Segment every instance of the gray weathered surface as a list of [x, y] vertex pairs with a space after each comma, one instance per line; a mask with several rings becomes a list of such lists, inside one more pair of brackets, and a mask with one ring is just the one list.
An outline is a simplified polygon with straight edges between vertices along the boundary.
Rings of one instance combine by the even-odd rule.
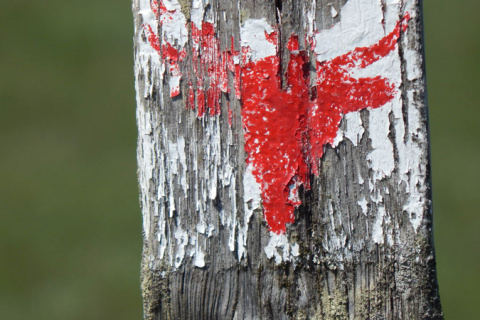
[[[172, 99], [169, 95], [168, 80], [151, 79], [153, 90], [144, 95], [146, 79], [156, 75], [137, 67], [138, 120], [140, 128], [139, 143], [139, 168], [143, 214], [150, 220], [144, 244], [142, 271], [145, 319], [425, 319], [442, 319], [436, 279], [433, 247], [427, 124], [424, 77], [408, 81], [406, 74], [402, 82], [405, 124], [409, 122], [407, 108], [413, 105], [420, 110], [423, 123], [422, 140], [416, 142], [422, 152], [424, 173], [422, 187], [427, 197], [420, 226], [416, 232], [410, 223], [411, 217], [403, 208], [407, 198], [407, 192], [396, 169], [389, 177], [375, 181], [374, 192], [369, 188], [368, 178], [373, 176], [367, 157], [372, 148], [368, 133], [369, 110], [360, 111], [366, 132], [356, 147], [348, 140], [344, 140], [335, 148], [328, 146], [322, 159], [320, 174], [312, 179], [312, 189], [301, 194], [303, 204], [296, 211], [296, 222], [287, 229], [287, 238], [300, 244], [300, 258], [278, 264], [265, 256], [264, 249], [271, 237], [260, 210], [256, 210], [252, 219], [248, 220], [247, 259], [238, 259], [239, 242], [235, 235], [245, 225], [242, 182], [246, 159], [241, 122], [241, 103], [232, 95], [222, 94], [222, 115], [198, 119], [195, 112], [185, 108], [188, 77], [193, 81], [190, 54], [184, 64], [181, 95]], [[264, 18], [272, 25], [278, 24], [283, 43], [294, 30], [303, 39], [305, 30], [301, 28], [306, 11], [312, 4], [308, 1], [241, 0], [237, 1], [212, 0], [208, 10], [218, 13], [215, 18], [222, 48], [228, 48], [231, 34], [237, 39], [235, 46], [238, 51], [240, 26], [245, 19]], [[339, 16], [331, 17], [331, 4], [339, 13], [346, 0], [316, 2], [316, 26], [320, 31], [338, 22]], [[400, 42], [400, 56], [405, 48], [421, 52], [421, 19], [410, 21], [411, 37]], [[171, 172], [172, 163], [181, 163], [171, 157], [169, 146], [179, 144], [179, 137], [185, 140], [186, 169], [179, 165], [176, 173]], [[379, 208], [384, 208], [388, 219], [382, 225], [385, 242], [372, 241], [372, 232]], [[205, 254], [205, 267], [195, 267], [194, 262], [199, 246]], [[390, 137], [395, 150], [396, 130], [394, 115], [390, 113]], [[362, 197], [368, 199], [375, 197], [382, 200], [368, 202], [368, 215], [357, 204]], [[139, 1], [133, 1], [137, 36], [142, 30], [137, 5]], [[232, 128], [228, 125], [227, 98], [234, 115]], [[186, 175], [188, 191], [179, 183], [183, 171]], [[198, 224], [206, 225], [212, 231], [198, 232]], [[188, 16], [189, 1], [179, 1]], [[179, 250], [186, 250], [180, 261], [176, 261]], [[234, 250], [228, 248], [233, 234]], [[276, 16], [281, 4], [281, 20]], [[189, 236], [183, 239], [179, 230]]]

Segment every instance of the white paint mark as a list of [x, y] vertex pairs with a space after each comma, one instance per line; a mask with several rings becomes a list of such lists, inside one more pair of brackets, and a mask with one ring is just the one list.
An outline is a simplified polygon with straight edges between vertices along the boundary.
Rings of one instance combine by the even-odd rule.
[[175, 239], [177, 240], [177, 244], [175, 252], [175, 256], [174, 267], [178, 269], [181, 265], [185, 256], [186, 248], [188, 244], [189, 237], [187, 232], [183, 230], [179, 227], [178, 226], [174, 234]]
[[331, 10], [331, 14], [334, 19], [338, 14], [338, 11], [335, 9], [333, 5], [330, 6]]
[[359, 185], [363, 185], [364, 183], [364, 179], [362, 177], [360, 172], [358, 172], [358, 181]]
[[191, 16], [191, 20], [200, 31], [202, 28], [202, 23], [204, 20], [205, 11], [205, 7], [209, 4], [209, 0], [193, 0], [191, 10], [190, 12]]
[[365, 130], [363, 127], [363, 124], [360, 116], [360, 112], [351, 112], [346, 114], [345, 113], [344, 118], [343, 118], [346, 124], [346, 128], [344, 134], [344, 136], [350, 140], [353, 144], [355, 146], [357, 146], [358, 142], [362, 139], [363, 134]]
[[259, 209], [261, 202], [261, 193], [260, 184], [256, 180], [252, 172], [254, 168], [250, 163], [246, 168], [243, 179], [244, 197], [244, 209], [245, 213], [244, 217], [243, 226], [239, 226], [238, 231], [238, 237], [237, 241], [238, 249], [238, 259], [246, 258], [246, 249], [247, 241], [248, 225], [250, 220], [253, 215], [254, 210]]
[[[386, 237], [387, 243], [391, 247], [394, 243], [393, 233], [392, 229], [387, 226], [391, 226], [391, 219], [390, 215], [387, 214], [384, 216], [384, 229], [386, 229]], [[385, 228], [386, 225], [387, 227], [388, 228]]]
[[237, 225], [237, 219], [236, 215], [237, 211], [236, 204], [236, 193], [235, 186], [236, 182], [235, 176], [232, 176], [231, 179], [232, 182], [229, 194], [229, 197], [231, 201], [231, 207], [232, 205], [230, 220], [229, 226], [230, 224], [229, 246], [230, 251], [234, 252], [235, 248], [235, 244], [236, 242], [235, 240]]
[[366, 197], [362, 197], [362, 199], [357, 202], [357, 203], [361, 208], [364, 215], [367, 215], [368, 211], [368, 203], [365, 198]]
[[316, 5], [316, 1], [309, 1], [304, 3], [307, 5], [306, 12], [306, 16], [304, 29], [306, 30], [307, 37], [307, 41], [312, 42], [314, 41], [314, 32], [316, 29], [315, 23]]
[[345, 136], [344, 131], [340, 126], [337, 131], [337, 132], [336, 136], [331, 144], [332, 148], [336, 148], [339, 144], [339, 143], [343, 141]]
[[386, 214], [385, 208], [383, 206], [379, 206], [378, 209], [376, 219], [373, 225], [372, 232], [372, 241], [375, 243], [379, 244], [383, 244], [384, 243], [384, 239], [383, 228], [384, 218]]
[[405, 49], [404, 52], [404, 57], [406, 64], [406, 70], [407, 78], [410, 82], [411, 81], [418, 79], [422, 77], [421, 62], [421, 57], [416, 50], [409, 49]]
[[413, 227], [416, 233], [424, 217], [424, 209], [427, 205], [427, 187], [424, 182], [427, 172], [426, 161], [424, 157], [426, 147], [424, 141], [426, 141], [426, 130], [421, 121], [420, 107], [414, 103], [414, 92], [408, 90], [407, 98], [411, 105], [408, 109], [408, 130], [409, 128], [408, 138], [403, 146], [403, 153], [399, 160], [399, 170], [407, 184], [408, 199], [403, 209], [408, 213]]
[[275, 31], [274, 30], [271, 25], [267, 22], [265, 18], [260, 19], [247, 19], [241, 29], [241, 47], [250, 47], [250, 57], [253, 61], [271, 56], [273, 56], [277, 54], [276, 46], [267, 40], [265, 33], [270, 34]]
[[299, 256], [299, 245], [296, 243], [290, 244], [286, 235], [284, 234], [276, 234], [270, 231], [270, 239], [267, 245], [264, 250], [268, 259], [274, 258], [276, 264], [280, 264], [282, 262], [292, 261], [294, 258]]
[[186, 19], [184, 15], [181, 10], [181, 6], [177, 0], [162, 0], [168, 12], [164, 12], [160, 17], [160, 22], [162, 26], [162, 44], [166, 44], [167, 42], [179, 49], [183, 48], [188, 40], [188, 32], [186, 26]]
[[370, 110], [369, 119], [369, 136], [373, 150], [367, 156], [367, 158], [373, 171], [373, 177], [374, 181], [389, 177], [395, 167], [393, 145], [388, 136], [390, 131], [389, 114], [392, 108], [392, 102], [388, 102], [385, 106], [376, 109]]
[[[146, 41], [144, 41], [148, 36], [142, 26], [135, 31], [137, 40], [136, 42], [138, 46], [135, 53], [136, 57], [135, 62], [135, 69], [136, 89], [139, 94], [143, 91], [143, 96], [147, 97], [152, 94], [153, 86], [159, 83], [162, 67], [160, 62], [160, 58], [157, 51]], [[158, 22], [156, 19], [155, 15], [151, 9], [149, 0], [137, 0], [138, 14], [135, 18], [135, 20], [140, 21], [135, 25], [146, 26], [150, 26], [152, 30], [156, 30], [158, 26]], [[143, 69], [145, 75], [147, 70], [153, 74], [149, 77], [142, 77], [143, 83], [140, 83], [139, 75]], [[137, 93], [137, 106], [139, 97], [140, 98]], [[157, 82], [152, 82], [152, 80]]]
[[382, 23], [383, 14], [379, 5], [378, 0], [350, 0], [344, 6], [341, 11], [341, 18], [340, 22], [330, 29], [321, 31], [316, 35], [315, 44], [315, 51], [318, 61], [329, 60], [340, 55], [347, 53], [357, 47], [366, 47], [378, 41], [385, 35]]
[[205, 267], [205, 255], [198, 247], [195, 253], [194, 261], [193, 263], [195, 267], [201, 268]]
[[375, 192], [370, 194], [370, 198], [373, 203], [378, 204], [383, 202], [383, 198], [379, 191], [377, 190], [375, 190]]

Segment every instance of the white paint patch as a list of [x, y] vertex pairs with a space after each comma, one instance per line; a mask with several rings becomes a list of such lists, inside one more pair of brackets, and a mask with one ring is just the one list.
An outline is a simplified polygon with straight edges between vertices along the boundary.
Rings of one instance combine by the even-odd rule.
[[314, 41], [314, 32], [316, 29], [315, 23], [316, 5], [316, 1], [309, 1], [304, 3], [307, 6], [306, 11], [306, 16], [304, 29], [306, 30], [307, 37], [307, 41], [312, 42]]
[[[408, 110], [408, 130], [409, 128], [408, 138], [403, 146], [403, 150], [405, 154], [400, 157], [399, 162], [400, 172], [407, 183], [408, 200], [403, 209], [408, 213], [413, 227], [416, 233], [424, 217], [424, 209], [427, 205], [427, 187], [424, 182], [427, 171], [426, 163], [424, 156], [426, 152], [424, 143], [422, 146], [421, 142], [426, 141], [426, 130], [421, 122], [420, 106], [412, 103]], [[407, 95], [408, 101], [414, 102], [414, 92], [408, 90]]]
[[378, 0], [350, 0], [344, 6], [341, 11], [341, 18], [340, 22], [330, 29], [319, 32], [315, 38], [315, 51], [318, 61], [329, 60], [340, 55], [347, 53], [357, 47], [365, 47], [377, 42], [385, 35], [382, 24], [382, 19], [383, 15]]
[[378, 204], [383, 202], [383, 198], [378, 189], [376, 190], [370, 194], [370, 198], [373, 203]]
[[344, 132], [344, 136], [350, 140], [353, 144], [355, 146], [357, 146], [358, 142], [362, 139], [363, 134], [365, 130], [360, 116], [360, 112], [351, 112], [344, 115], [343, 120], [344, 120], [346, 124], [346, 128]]
[[362, 199], [357, 202], [357, 203], [361, 208], [364, 215], [367, 215], [368, 211], [368, 203], [365, 198], [366, 197], [362, 197]]
[[260, 19], [247, 19], [241, 29], [241, 47], [250, 47], [250, 59], [254, 61], [260, 59], [276, 55], [277, 50], [276, 46], [267, 40], [265, 33], [270, 34], [275, 31], [274, 30], [271, 25], [267, 22], [265, 18]]
[[[187, 180], [187, 168], [185, 148], [185, 139], [182, 137], [178, 137], [177, 144], [169, 141], [168, 148], [168, 153], [170, 160], [169, 162], [170, 166], [170, 170], [172, 174], [177, 175], [179, 174], [179, 165], [181, 166], [182, 170], [180, 181], [183, 190], [186, 198], [187, 196], [188, 187]], [[171, 177], [171, 181], [173, 181], [173, 177]]]
[[338, 14], [338, 11], [335, 9], [333, 5], [330, 6], [331, 10], [331, 14], [334, 19]]
[[197, 250], [195, 253], [194, 261], [193, 263], [195, 267], [201, 268], [205, 267], [205, 255], [202, 251], [197, 248]]
[[390, 127], [389, 116], [392, 106], [391, 101], [384, 106], [376, 109], [370, 110], [369, 119], [369, 136], [373, 150], [372, 152], [367, 155], [367, 158], [373, 171], [373, 184], [376, 180], [380, 180], [391, 175], [392, 172], [395, 167], [393, 145], [388, 136], [390, 131], [389, 128]]
[[[156, 30], [158, 26], [158, 22], [156, 19], [155, 15], [151, 9], [149, 0], [136, 0], [136, 4], [139, 9], [138, 14], [134, 19], [139, 22], [135, 23], [141, 27], [135, 30], [136, 42], [138, 46], [135, 55], [135, 73], [137, 97], [137, 106], [138, 104], [138, 95], [142, 92], [141, 87], [143, 87], [143, 95], [145, 98], [152, 94], [154, 85], [157, 86], [159, 83], [161, 72], [161, 68], [160, 57], [157, 52], [151, 46], [148, 41], [144, 41], [148, 36], [142, 26], [150, 26], [152, 30]], [[140, 85], [139, 76], [142, 69], [145, 73], [147, 70], [153, 74], [149, 77], [143, 77], [144, 82]], [[152, 82], [152, 78], [156, 81], [156, 83]]]
[[293, 179], [293, 184], [292, 182], [289, 186], [288, 184], [289, 191], [288, 200], [289, 201], [292, 203], [301, 203], [301, 201], [299, 197], [299, 191], [298, 191], [301, 185], [301, 184], [297, 179]]
[[238, 259], [246, 258], [246, 249], [247, 243], [248, 225], [250, 220], [253, 215], [254, 210], [259, 209], [261, 202], [261, 191], [260, 184], [256, 180], [252, 172], [254, 168], [250, 163], [246, 168], [243, 179], [244, 197], [244, 210], [245, 214], [244, 217], [243, 226], [239, 226], [238, 231], [237, 243]]
[[[416, 233], [421, 225], [428, 202], [427, 194], [428, 190], [425, 182], [425, 178], [427, 174], [427, 161], [426, 156], [428, 151], [426, 126], [422, 123], [422, 117], [420, 110], [424, 107], [421, 101], [419, 104], [415, 99], [415, 91], [408, 90], [406, 96], [406, 103], [408, 104], [407, 115], [407, 123], [404, 122], [403, 114], [400, 108], [394, 110], [396, 137], [396, 143], [398, 150], [398, 170], [402, 182], [405, 182], [408, 198], [403, 208], [409, 215], [412, 226]], [[412, 81], [423, 78], [421, 69], [422, 57], [419, 51], [408, 49], [408, 37], [403, 37], [404, 54], [406, 61], [406, 66], [405, 70], [407, 80]], [[408, 1], [405, 10], [411, 14], [413, 20], [416, 16], [415, 1]]]
[[[377, 181], [391, 176], [395, 167], [397, 167], [400, 181], [405, 183], [408, 197], [403, 209], [409, 213], [413, 229], [417, 231], [423, 218], [427, 200], [425, 179], [426, 171], [426, 133], [419, 110], [424, 106], [414, 104], [413, 92], [407, 92], [407, 102], [402, 101], [400, 90], [402, 75], [398, 49], [395, 49], [387, 56], [363, 69], [354, 69], [350, 76], [357, 78], [379, 76], [387, 79], [397, 90], [395, 97], [387, 104], [377, 109], [369, 111], [369, 136], [373, 150], [367, 156], [373, 174], [368, 181], [370, 190], [374, 192]], [[408, 12], [413, 20], [416, 15], [416, 1], [387, 0], [383, 11], [379, 0], [349, 0], [342, 9], [340, 22], [328, 30], [323, 30], [315, 35], [315, 51], [318, 61], [326, 61], [348, 52], [358, 47], [366, 47], [378, 42], [382, 38], [393, 30], [402, 13]], [[334, 142], [334, 146], [346, 137], [356, 145], [362, 138], [364, 131], [359, 113], [355, 112], [344, 116], [343, 130], [339, 130]], [[410, 49], [407, 41], [408, 37], [403, 37], [406, 79], [411, 82], [422, 78], [421, 62], [422, 58], [418, 50]], [[375, 224], [374, 240], [378, 242], [383, 238], [378, 235], [384, 221], [383, 217], [384, 209], [380, 209], [379, 217]], [[390, 113], [394, 115], [395, 141], [390, 141]], [[404, 123], [402, 111], [402, 103], [408, 103], [408, 123]], [[365, 214], [367, 208], [367, 200], [363, 199], [358, 202]], [[378, 194], [370, 201], [379, 203], [384, 200]], [[394, 144], [397, 149], [398, 160], [394, 160]], [[359, 183], [363, 185], [363, 178], [359, 177]], [[332, 5], [332, 17], [336, 16]]]
[[358, 176], [358, 181], [359, 185], [363, 185], [364, 184], [364, 180], [361, 175], [360, 172]]
[[[206, 165], [205, 170], [206, 180], [208, 184], [208, 195], [210, 200], [214, 200], [217, 196], [217, 189], [218, 171], [221, 167], [222, 163], [221, 158], [221, 146], [220, 127], [219, 116], [215, 116], [214, 118], [208, 119], [205, 125], [206, 138], [206, 142], [204, 145], [204, 154], [206, 155], [205, 164]], [[208, 199], [204, 199], [205, 203]]]
[[[318, 61], [325, 61], [349, 52], [358, 47], [366, 47], [376, 43], [395, 28], [399, 15], [398, 10], [400, 0], [388, 0], [385, 16], [378, 0], [351, 0], [341, 9], [341, 21], [329, 30], [323, 30], [316, 35], [315, 42], [315, 51]], [[401, 107], [400, 93], [397, 93], [393, 100], [382, 107], [370, 111], [369, 126], [369, 136], [372, 142], [373, 151], [367, 157], [374, 174], [372, 182], [391, 176], [395, 166], [393, 149], [393, 145], [388, 136], [390, 127], [389, 114], [392, 109]], [[350, 76], [357, 78], [380, 76], [389, 80], [398, 91], [401, 81], [401, 68], [398, 49], [394, 49], [390, 54], [376, 62], [362, 69], [354, 68]], [[334, 147], [345, 138], [349, 139], [356, 146], [361, 139], [365, 130], [363, 126], [359, 112], [352, 112], [345, 115], [343, 119], [345, 123], [344, 130], [339, 130], [332, 146]]]
[[191, 11], [190, 12], [191, 16], [191, 20], [200, 31], [202, 28], [202, 23], [204, 20], [205, 11], [205, 7], [209, 4], [209, 0], [193, 0], [192, 3]]
[[186, 250], [186, 247], [188, 244], [189, 237], [187, 232], [183, 230], [179, 227], [177, 227], [176, 232], [175, 230], [174, 236], [177, 242], [177, 245], [175, 249], [175, 254], [174, 267], [178, 269], [181, 265], [184, 259]]
[[331, 144], [332, 149], [333, 148], [336, 148], [339, 144], [339, 143], [343, 141], [345, 137], [345, 133], [343, 129], [340, 126], [337, 131], [336, 137], [334, 139]]
[[184, 15], [181, 11], [181, 6], [177, 0], [162, 0], [168, 12], [163, 13], [160, 17], [160, 22], [162, 26], [162, 44], [169, 43], [177, 49], [182, 49], [185, 45], [188, 40], [188, 32], [186, 26], [186, 19]]
[[139, 139], [137, 155], [137, 160], [139, 169], [138, 174], [140, 188], [142, 192], [141, 203], [142, 203], [143, 231], [147, 239], [150, 239], [151, 219], [150, 214], [152, 211], [152, 204], [148, 199], [148, 191], [152, 180], [155, 164], [155, 158], [152, 153], [153, 147], [152, 140], [150, 136], [151, 129], [146, 114], [140, 106], [137, 110], [137, 121], [139, 129]]
[[422, 71], [421, 66], [422, 64], [421, 57], [416, 50], [409, 49], [405, 49], [404, 52], [404, 56], [406, 64], [406, 70], [407, 78], [410, 82], [411, 81], [418, 79], [422, 77]]
[[268, 245], [264, 249], [265, 252], [268, 259], [274, 258], [276, 264], [280, 264], [283, 260], [283, 262], [291, 261], [295, 258], [299, 256], [299, 245], [296, 243], [290, 244], [286, 235], [284, 234], [276, 234], [270, 231], [270, 239]]
[[372, 230], [372, 241], [375, 243], [379, 244], [383, 244], [384, 242], [384, 237], [383, 228], [384, 218], [386, 214], [385, 208], [383, 206], [379, 206], [375, 222], [374, 222]]
[[[342, 220], [342, 215], [335, 208], [334, 210], [333, 203], [329, 202], [327, 211], [328, 217], [330, 223], [329, 228], [325, 228], [327, 232], [323, 235], [322, 244], [323, 249], [328, 252], [331, 259], [337, 263], [339, 268], [342, 269], [344, 268], [343, 261], [351, 259], [352, 255], [351, 251], [347, 247], [347, 242], [348, 236], [344, 228], [344, 224]], [[341, 192], [338, 189], [337, 192]]]

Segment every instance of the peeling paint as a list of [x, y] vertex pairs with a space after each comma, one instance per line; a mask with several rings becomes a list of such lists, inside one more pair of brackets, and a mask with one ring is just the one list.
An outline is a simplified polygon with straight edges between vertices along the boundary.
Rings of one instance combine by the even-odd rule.
[[344, 133], [344, 137], [350, 140], [355, 147], [358, 144], [362, 138], [365, 131], [359, 112], [351, 112], [344, 115], [343, 119], [346, 123], [346, 129]]
[[245, 214], [244, 216], [243, 227], [239, 228], [237, 241], [238, 245], [238, 258], [241, 259], [246, 256], [247, 243], [248, 227], [249, 222], [252, 217], [255, 210], [260, 209], [261, 201], [261, 186], [256, 180], [253, 174], [253, 168], [250, 164], [246, 169], [243, 179], [244, 197], [244, 208]]
[[299, 245], [296, 243], [291, 244], [285, 234], [277, 234], [273, 232], [270, 232], [270, 237], [269, 241], [267, 245], [264, 249], [266, 255], [268, 259], [274, 258], [277, 265], [282, 262], [291, 261], [300, 255], [299, 250]]
[[180, 229], [182, 228], [177, 228], [174, 234], [174, 236], [177, 242], [177, 245], [175, 251], [174, 250], [175, 254], [174, 266], [178, 268], [180, 267], [185, 257], [186, 249], [187, 243], [188, 245], [189, 237], [187, 231]]
[[383, 244], [384, 242], [384, 235], [383, 230], [384, 218], [386, 214], [385, 209], [383, 206], [379, 206], [378, 209], [377, 215], [374, 224], [373, 222], [372, 237], [373, 242], [379, 244]]
[[368, 203], [364, 196], [362, 199], [357, 202], [357, 203], [361, 208], [364, 215], [367, 215], [368, 211]]
[[[221, 51], [214, 14], [209, 9], [209, 0], [193, 0], [187, 19], [178, 0], [136, 0], [142, 28], [137, 33], [139, 47], [136, 53], [137, 92], [143, 91], [143, 99], [151, 96], [155, 90], [162, 97], [162, 84], [167, 82], [170, 97], [179, 96], [183, 87], [187, 89], [185, 101], [188, 109], [194, 110], [203, 129], [203, 143], [186, 148], [186, 138], [171, 132], [161, 137], [152, 136], [152, 116], [141, 107], [141, 96], [137, 97], [137, 119], [139, 126], [139, 174], [144, 220], [143, 228], [147, 239], [152, 236], [151, 231], [156, 229], [161, 259], [168, 256], [172, 267], [177, 268], [184, 262], [186, 249], [193, 250], [192, 263], [199, 268], [205, 266], [205, 255], [198, 245], [199, 237], [209, 238], [218, 231], [210, 215], [207, 203], [215, 201], [220, 193], [220, 188], [227, 188], [232, 210], [219, 212], [219, 221], [228, 233], [228, 247], [240, 260], [247, 257], [248, 225], [256, 210], [262, 211], [270, 232], [270, 238], [264, 254], [277, 262], [290, 261], [298, 255], [298, 245], [288, 243], [286, 235], [288, 225], [295, 222], [295, 208], [301, 205], [299, 188], [310, 189], [310, 175], [319, 175], [319, 164], [327, 145], [334, 147], [347, 138], [355, 146], [367, 138], [372, 148], [367, 157], [371, 171], [364, 177], [358, 172], [358, 184], [368, 181], [370, 190], [375, 193], [378, 182], [390, 177], [398, 166], [401, 179], [407, 186], [408, 200], [404, 207], [415, 231], [422, 222], [426, 191], [419, 184], [427, 169], [419, 164], [424, 152], [412, 137], [424, 135], [418, 108], [408, 108], [408, 123], [404, 123], [402, 112], [403, 97], [400, 93], [402, 71], [397, 43], [401, 33], [406, 31], [411, 14], [408, 5], [404, 15], [400, 11], [401, 0], [389, 0], [385, 13], [375, 0], [349, 0], [339, 12], [330, 5], [332, 17], [339, 17], [340, 22], [328, 30], [315, 31], [315, 2], [310, 6], [305, 24], [306, 40], [291, 34], [287, 45], [289, 57], [284, 84], [280, 72], [279, 31], [264, 19], [244, 19], [240, 31], [240, 39], [231, 38], [229, 48]], [[242, 102], [241, 123], [245, 133], [246, 173], [239, 178], [227, 150], [221, 146], [228, 140], [233, 145], [232, 130], [235, 123], [230, 106], [222, 110], [221, 102], [222, 93], [235, 95]], [[376, 206], [372, 238], [377, 243], [384, 243], [378, 229], [389, 223], [381, 203], [383, 199], [378, 192], [369, 199], [363, 198], [357, 202], [365, 216], [370, 213], [370, 202]], [[178, 190], [191, 197], [198, 219], [195, 230], [182, 230], [182, 221], [175, 219]], [[406, 49], [403, 54], [407, 57], [406, 80], [413, 81], [420, 78], [422, 71], [418, 69], [421, 59], [417, 51]], [[347, 235], [339, 233], [329, 241], [328, 251], [345, 246]], [[182, 67], [187, 55], [192, 57], [189, 81], [182, 86]], [[307, 71], [309, 53], [316, 56], [315, 81]], [[228, 112], [229, 134], [220, 131], [221, 112]], [[237, 204], [237, 180], [243, 185], [243, 203]], [[175, 253], [166, 251], [174, 245], [168, 242], [165, 232], [175, 235]], [[368, 109], [368, 132], [364, 126], [359, 111]], [[329, 211], [332, 226], [339, 225], [332, 206]], [[158, 194], [153, 202], [145, 198], [151, 189]], [[395, 137], [391, 138], [390, 117], [394, 119]], [[150, 211], [158, 218], [158, 226], [152, 226]], [[140, 70], [153, 76], [139, 80]], [[244, 216], [238, 216], [237, 205], [243, 206]], [[204, 166], [198, 167], [197, 160], [202, 154]], [[190, 176], [196, 188], [191, 191], [188, 180]], [[413, 101], [413, 92], [408, 92], [406, 99]], [[399, 158], [394, 158], [394, 147], [398, 148]], [[240, 50], [235, 50], [234, 42], [240, 43]], [[310, 45], [302, 50], [302, 41]], [[152, 184], [153, 177], [157, 177], [157, 185]], [[167, 218], [175, 221], [168, 225]], [[165, 145], [166, 152], [159, 149]]]

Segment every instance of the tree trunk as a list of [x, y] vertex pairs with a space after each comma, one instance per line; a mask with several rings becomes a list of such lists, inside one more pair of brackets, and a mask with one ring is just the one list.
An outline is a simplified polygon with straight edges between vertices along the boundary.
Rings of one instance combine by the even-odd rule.
[[145, 319], [442, 319], [436, 277], [433, 244], [428, 129], [422, 35], [421, 0], [311, 0], [307, 1], [239, 0], [132, 0], [135, 23], [135, 69], [137, 101], [139, 179], [143, 219], [144, 243], [142, 270], [142, 287]]

